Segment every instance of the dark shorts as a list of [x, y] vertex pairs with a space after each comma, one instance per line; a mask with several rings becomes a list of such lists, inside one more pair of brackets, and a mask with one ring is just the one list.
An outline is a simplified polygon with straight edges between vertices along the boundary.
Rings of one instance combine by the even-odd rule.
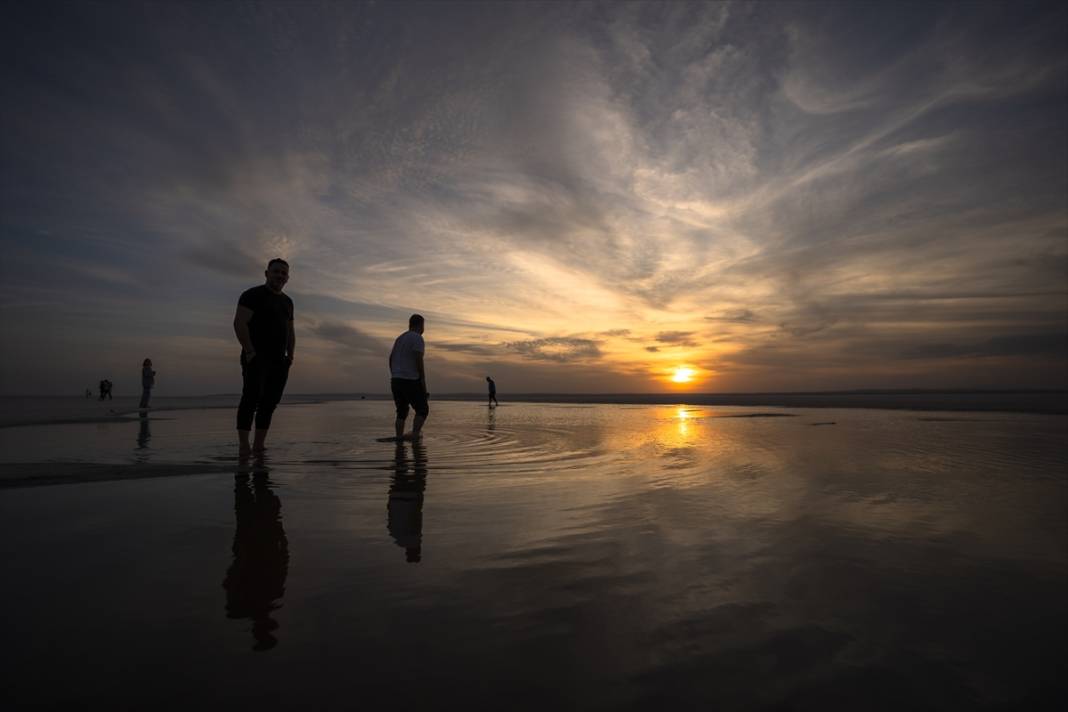
[[409, 405], [417, 415], [427, 417], [429, 408], [425, 391], [422, 383], [418, 380], [391, 378], [391, 389], [395, 404], [398, 419], [405, 419], [409, 411]]

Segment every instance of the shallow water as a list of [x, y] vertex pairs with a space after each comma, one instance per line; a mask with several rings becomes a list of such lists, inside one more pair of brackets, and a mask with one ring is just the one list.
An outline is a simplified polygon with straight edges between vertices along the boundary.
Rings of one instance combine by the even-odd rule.
[[382, 402], [339, 402], [281, 408], [264, 461], [240, 464], [234, 456], [232, 411], [163, 411], [144, 421], [1, 429], [0, 466], [43, 462], [76, 474], [84, 463], [111, 463], [134, 479], [0, 489], [0, 552], [8, 568], [0, 599], [7, 622], [2, 653], [14, 702], [48, 706], [97, 702], [124, 707], [248, 706], [345, 709], [385, 703], [395, 708], [460, 701], [473, 707], [635, 709], [667, 705], [712, 709], [958, 709], [1060, 706], [1068, 696], [1062, 677], [1068, 657], [1068, 508], [1066, 418], [1058, 416], [860, 410], [507, 404], [494, 411], [473, 403], [435, 403], [423, 443], [416, 446], [375, 442], [391, 430], [390, 404]]

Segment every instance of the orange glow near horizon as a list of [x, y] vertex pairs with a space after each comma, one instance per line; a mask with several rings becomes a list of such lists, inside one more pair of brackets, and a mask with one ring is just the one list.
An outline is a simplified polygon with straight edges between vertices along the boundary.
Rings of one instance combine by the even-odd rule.
[[696, 371], [693, 369], [685, 366], [681, 366], [674, 369], [674, 371], [671, 380], [676, 383], [688, 383], [692, 381]]
[[683, 386], [681, 387], [694, 386], [698, 381], [698, 370], [690, 366], [680, 365], [668, 369], [666, 379], [669, 384], [676, 387]]

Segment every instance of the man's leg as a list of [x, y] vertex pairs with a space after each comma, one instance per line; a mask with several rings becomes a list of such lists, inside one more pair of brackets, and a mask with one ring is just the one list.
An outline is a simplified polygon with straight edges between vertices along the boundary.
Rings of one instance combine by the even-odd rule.
[[288, 377], [289, 368], [287, 364], [279, 361], [265, 364], [265, 374], [263, 392], [255, 417], [256, 429], [254, 440], [252, 447], [253, 451], [262, 452], [265, 448], [265, 439], [269, 430], [274, 412], [282, 396]]
[[391, 392], [394, 400], [396, 412], [395, 427], [395, 435], [397, 442], [403, 439], [405, 423], [409, 409], [408, 396], [404, 387], [404, 382], [400, 379], [393, 378], [391, 381]]
[[421, 430], [425, 422], [428, 415], [429, 409], [425, 392], [422, 391], [423, 385], [420, 383], [415, 386], [412, 396], [412, 406], [416, 414], [413, 420], [412, 440], [417, 440], [420, 436]]
[[242, 394], [237, 413], [237, 428], [239, 440], [239, 454], [246, 455], [251, 451], [249, 438], [255, 412], [261, 398], [264, 385], [264, 372], [262, 361], [254, 358], [251, 363], [246, 364], [242, 356], [242, 371], [243, 383]]

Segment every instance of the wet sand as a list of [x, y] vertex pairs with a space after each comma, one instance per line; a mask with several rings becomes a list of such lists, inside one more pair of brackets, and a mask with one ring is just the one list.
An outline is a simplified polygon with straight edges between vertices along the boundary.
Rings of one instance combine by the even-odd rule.
[[521, 709], [1052, 709], [1065, 703], [1068, 619], [1068, 457], [1064, 417], [1020, 414], [628, 405], [508, 404], [493, 410], [468, 402], [435, 403], [422, 444], [378, 443], [392, 428], [388, 401], [283, 405], [266, 458], [242, 462], [235, 457], [231, 410], [162, 411], [140, 420], [0, 428], [0, 555], [9, 566], [0, 601], [8, 621], [2, 646], [9, 698], [16, 707], [112, 706], [306, 708], [500, 706]]

